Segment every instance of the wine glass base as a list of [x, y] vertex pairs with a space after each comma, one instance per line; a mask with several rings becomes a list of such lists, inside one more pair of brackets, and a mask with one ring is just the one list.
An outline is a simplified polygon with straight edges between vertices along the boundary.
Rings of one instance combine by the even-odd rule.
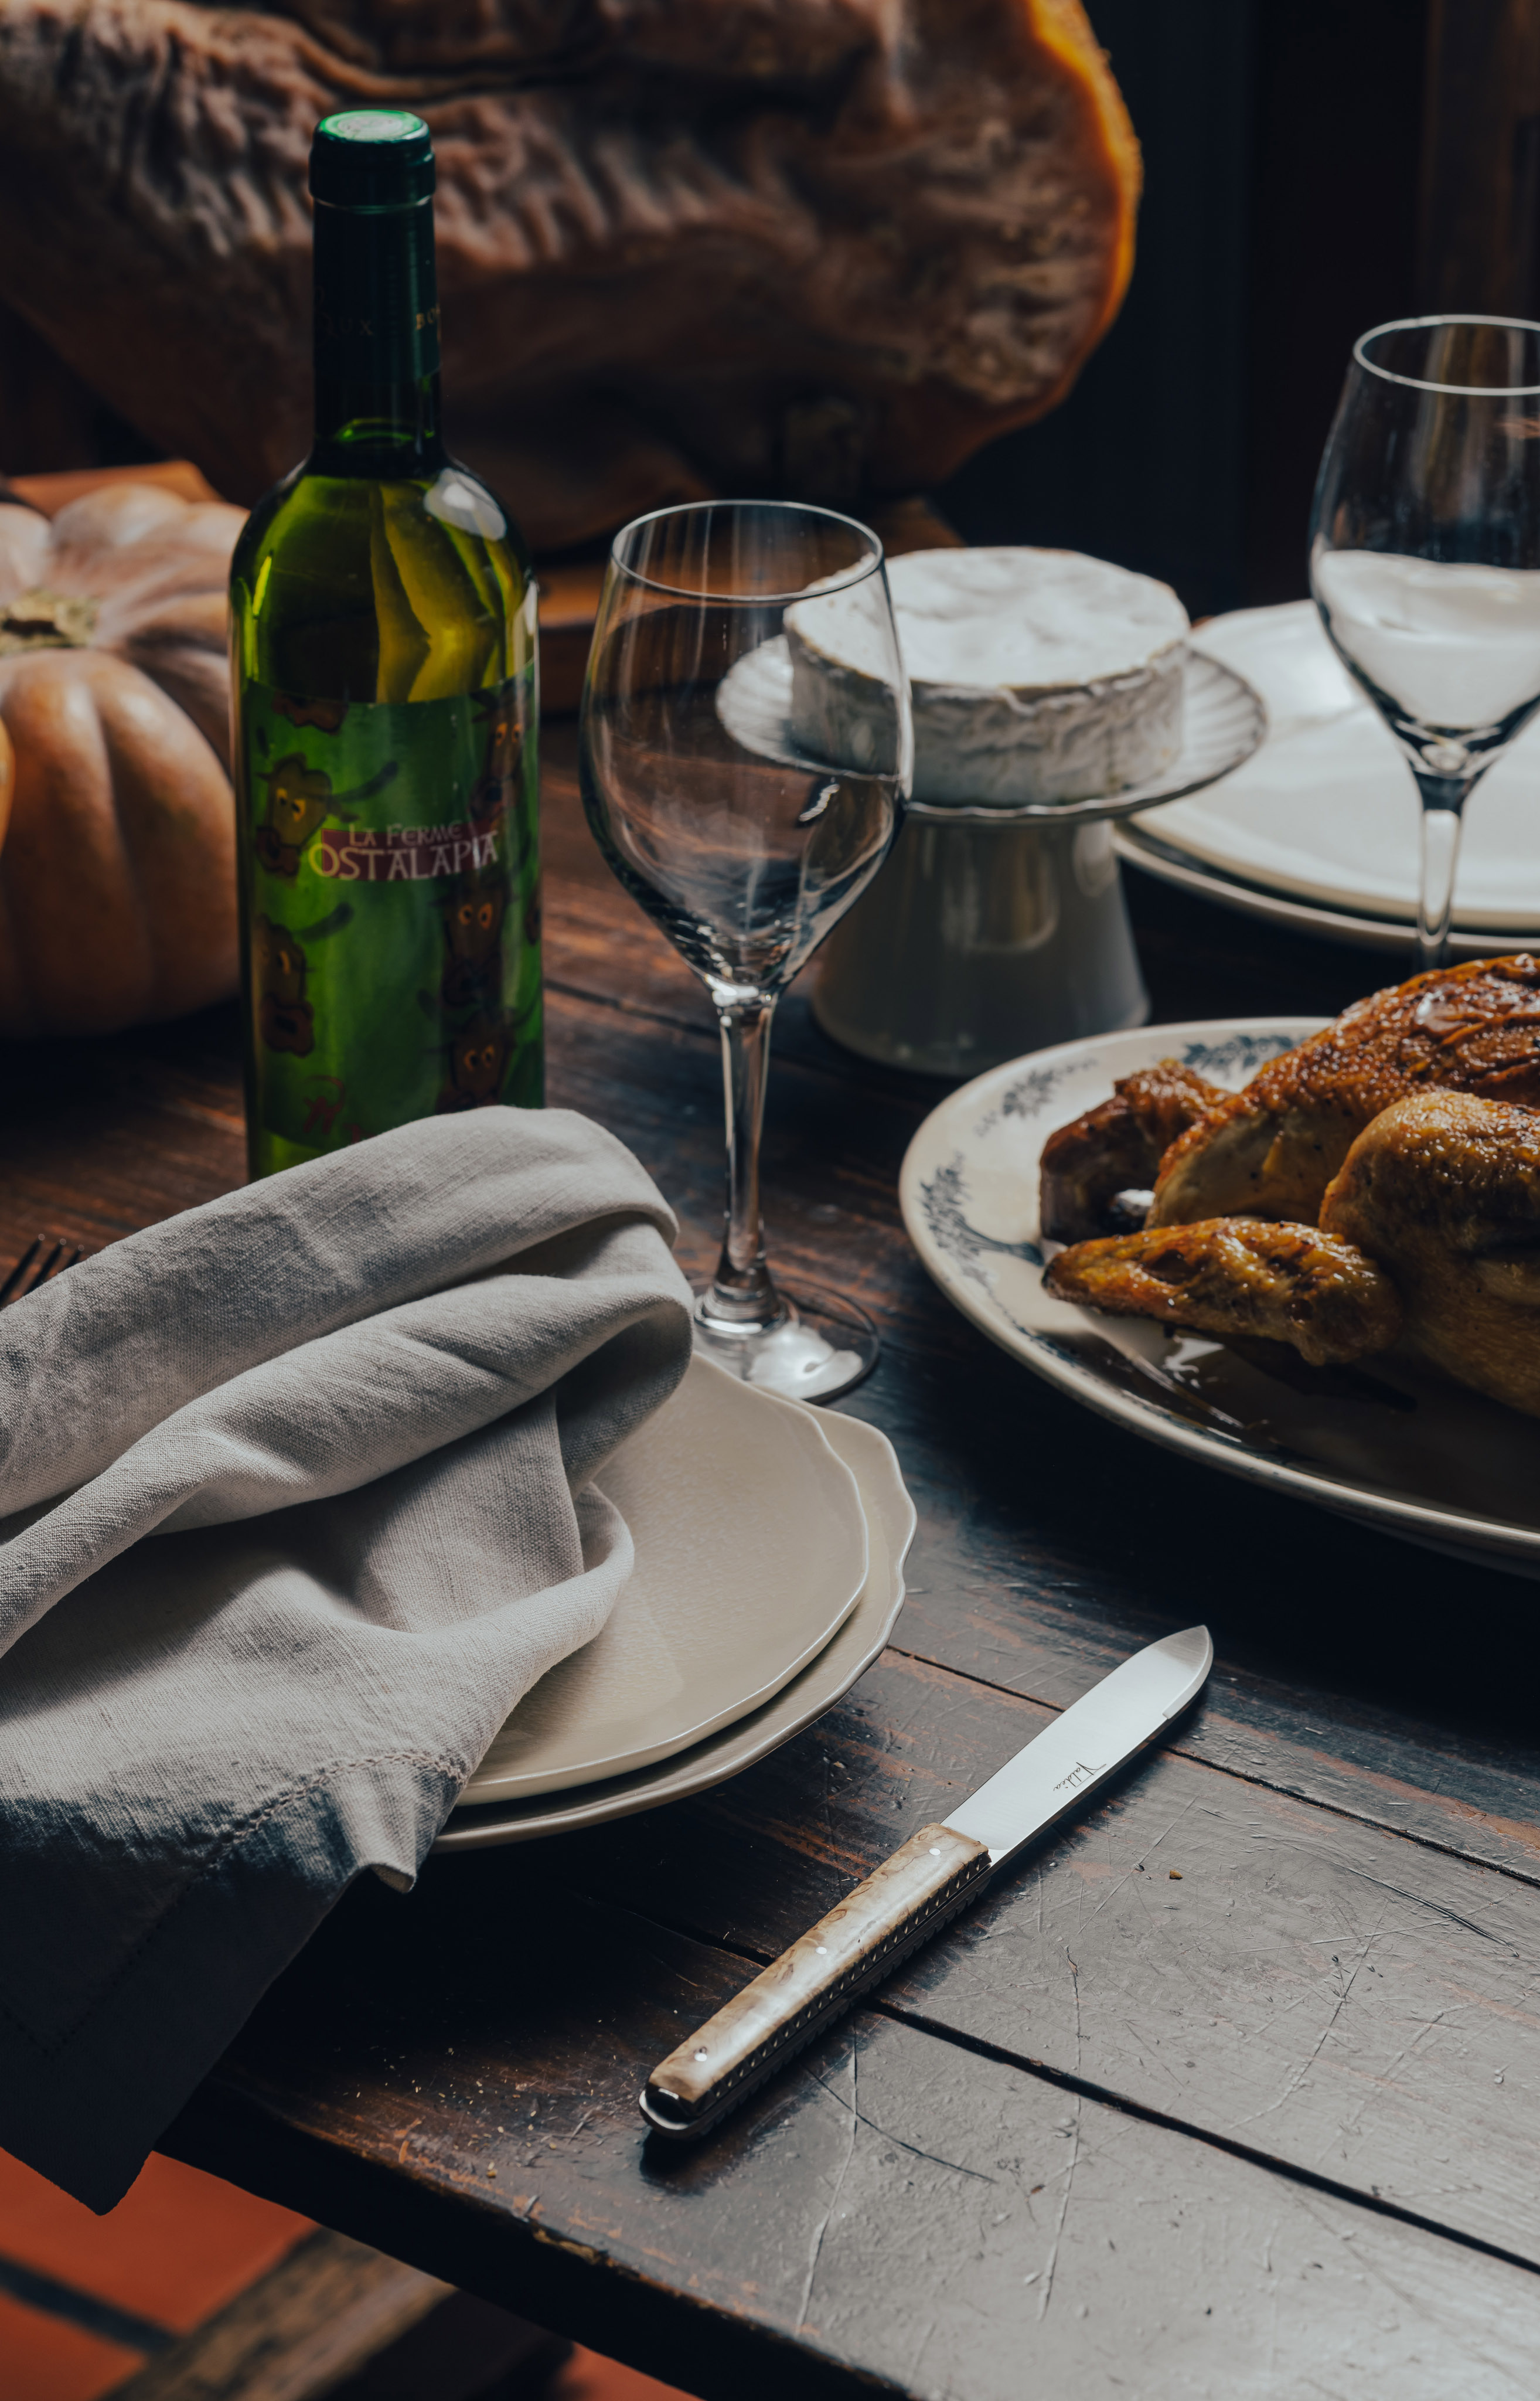
[[698, 1293], [694, 1315], [695, 1348], [756, 1389], [803, 1402], [829, 1402], [854, 1389], [875, 1366], [880, 1349], [879, 1334], [866, 1314], [854, 1303], [820, 1286], [777, 1283], [777, 1290], [789, 1314], [774, 1329], [731, 1328], [702, 1317], [710, 1288]]

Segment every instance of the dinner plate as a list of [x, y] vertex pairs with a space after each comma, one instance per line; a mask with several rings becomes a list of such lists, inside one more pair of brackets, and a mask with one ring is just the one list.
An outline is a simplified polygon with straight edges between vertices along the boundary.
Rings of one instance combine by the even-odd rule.
[[467, 1801], [514, 1799], [579, 1786], [648, 1766], [756, 1709], [803, 1669], [850, 1613], [866, 1584], [868, 1535], [856, 1479], [811, 1410], [751, 1387], [697, 1352], [677, 1392], [625, 1444], [596, 1482], [628, 1520], [636, 1563], [607, 1625], [594, 1640], [545, 1674], [511, 1712], [465, 1790]]
[[[1281, 928], [1380, 954], [1399, 963], [1399, 975], [1414, 973], [1421, 965], [1411, 923], [1359, 916], [1295, 900], [1240, 882], [1165, 844], [1138, 821], [1112, 828], [1113, 847], [1120, 858], [1172, 886]], [[1540, 927], [1474, 933], [1454, 928], [1450, 936], [1449, 951], [1452, 960], [1506, 954], [1533, 946], [1540, 936]]]
[[[1410, 926], [1415, 919], [1420, 807], [1409, 768], [1382, 718], [1344, 671], [1328, 641], [1312, 601], [1239, 611], [1209, 621], [1191, 637], [1193, 646], [1244, 678], [1261, 693], [1268, 711], [1268, 736], [1249, 759], [1202, 791], [1162, 806], [1139, 821], [1142, 837], [1227, 878], [1333, 912]], [[1537, 724], [1484, 777], [1470, 800], [1454, 899], [1454, 925], [1466, 932], [1515, 939], [1514, 927], [1540, 932], [1540, 729]]]
[[1353, 1369], [1311, 1369], [1280, 1346], [1273, 1370], [1245, 1360], [1210, 1338], [1134, 1318], [1106, 1317], [1048, 1297], [1042, 1269], [1056, 1246], [1040, 1237], [1037, 1167], [1047, 1134], [1111, 1094], [1114, 1079], [1174, 1056], [1221, 1086], [1238, 1089], [1265, 1063], [1318, 1028], [1314, 1019], [1247, 1019], [1148, 1027], [1066, 1044], [998, 1067], [950, 1095], [925, 1119], [906, 1154], [899, 1189], [905, 1223], [926, 1268], [958, 1309], [1009, 1352], [1076, 1399], [1134, 1433], [1249, 1481], [1273, 1487], [1405, 1538], [1524, 1574], [1540, 1575], [1540, 1424], [1454, 1385], [1397, 1352], [1372, 1358]]
[[826, 1410], [817, 1421], [832, 1447], [852, 1474], [859, 1490], [869, 1538], [869, 1570], [856, 1604], [825, 1647], [766, 1705], [688, 1750], [653, 1766], [566, 1793], [553, 1793], [509, 1804], [457, 1808], [434, 1846], [438, 1851], [464, 1849], [532, 1840], [634, 1815], [708, 1790], [769, 1754], [836, 1704], [879, 1654], [892, 1631], [904, 1598], [903, 1564], [918, 1521], [893, 1448], [884, 1435], [863, 1421]]

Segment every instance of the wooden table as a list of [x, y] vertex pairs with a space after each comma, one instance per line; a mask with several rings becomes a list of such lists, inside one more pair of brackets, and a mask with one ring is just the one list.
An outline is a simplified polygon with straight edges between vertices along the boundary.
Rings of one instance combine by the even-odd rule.
[[[1026, 2395], [1335, 2394], [1379, 2385], [1403, 2401], [1533, 2394], [1540, 2364], [1540, 1802], [1534, 1585], [1436, 1557], [1183, 1463], [1106, 1426], [995, 1351], [939, 1297], [905, 1241], [894, 1195], [900, 1156], [938, 1088], [865, 1067], [824, 1039], [796, 995], [779, 1034], [765, 1154], [774, 1256], [858, 1293], [884, 1327], [883, 1365], [847, 1406], [892, 1435], [922, 1517], [895, 1643], [841, 1707], [768, 1762], [702, 1800], [564, 1840], [432, 1861], [407, 1900], [365, 1879], [276, 1987], [167, 2138], [167, 2148], [715, 2401], [876, 2389], [1004, 2401]], [[699, 2153], [647, 2146], [634, 2100], [650, 2063], [858, 1875], [986, 1775], [1132, 1646], [1203, 1617], [1219, 1656], [1206, 1700], [1173, 1743], [825, 2038]], [[634, 1147], [681, 1211], [687, 1268], [709, 1264], [720, 1219], [720, 1080], [715, 1043], [700, 990], [602, 869], [576, 806], [569, 725], [547, 736], [551, 1099], [592, 1112]], [[6, 1054], [1, 1257], [44, 1226], [97, 1244], [229, 1186], [243, 1173], [234, 1011], [115, 1040]], [[1336, 1008], [1375, 980], [1372, 961], [1262, 930], [1138, 881], [1135, 909], [1158, 1016]]]

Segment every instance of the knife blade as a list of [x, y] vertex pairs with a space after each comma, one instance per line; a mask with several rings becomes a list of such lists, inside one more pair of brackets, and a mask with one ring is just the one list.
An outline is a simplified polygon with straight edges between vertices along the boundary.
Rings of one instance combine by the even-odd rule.
[[653, 2131], [686, 2143], [703, 2136], [788, 2058], [957, 1914], [992, 1874], [1079, 1806], [1150, 1743], [1198, 1695], [1209, 1673], [1214, 1652], [1206, 1627], [1199, 1626], [1166, 1637], [1132, 1654], [1022, 1748], [1008, 1763], [941, 1822], [924, 1827], [658, 2065], [640, 2096], [641, 2111]]

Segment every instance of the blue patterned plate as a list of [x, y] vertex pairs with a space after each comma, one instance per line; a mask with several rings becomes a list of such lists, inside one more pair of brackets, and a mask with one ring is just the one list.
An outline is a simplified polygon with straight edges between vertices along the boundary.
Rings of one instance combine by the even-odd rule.
[[1100, 1036], [1050, 1049], [999, 1066], [948, 1096], [925, 1120], [908, 1147], [899, 1182], [904, 1222], [925, 1267], [949, 1299], [990, 1338], [1069, 1394], [1135, 1433], [1237, 1475], [1274, 1487], [1422, 1544], [1540, 1577], [1540, 1423], [1464, 1391], [1395, 1351], [1351, 1370], [1313, 1370], [1280, 1351], [1277, 1374], [1210, 1339], [1136, 1319], [1106, 1317], [1048, 1297], [1042, 1269], [1056, 1246], [1039, 1236], [1037, 1167], [1049, 1133], [1111, 1094], [1114, 1079], [1173, 1056], [1223, 1087], [1238, 1089], [1263, 1064], [1316, 1030], [1318, 1020], [1281, 1019], [1196, 1022]]

